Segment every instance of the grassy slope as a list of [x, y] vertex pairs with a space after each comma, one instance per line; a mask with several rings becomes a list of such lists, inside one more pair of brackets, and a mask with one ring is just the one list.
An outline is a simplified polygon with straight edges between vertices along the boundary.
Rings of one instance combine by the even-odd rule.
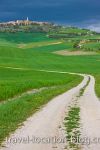
[[[12, 44], [12, 48], [11, 46], [4, 46], [3, 44], [3, 51], [1, 46], [0, 48], [0, 65], [3, 66], [22, 67], [36, 69], [47, 69], [52, 70], [69, 71], [76, 72], [89, 73], [95, 75], [97, 82], [98, 83], [100, 83], [100, 76], [99, 78], [100, 72], [100, 55], [92, 56], [58, 56], [54, 54], [50, 53], [53, 51], [66, 49], [68, 50], [73, 49], [72, 44], [73, 43], [63, 42], [62, 44], [45, 46], [37, 47], [29, 49], [19, 49], [18, 47], [14, 48], [16, 47], [13, 48], [13, 45], [15, 46], [16, 42], [15, 44]], [[17, 36], [17, 40], [15, 37], [15, 43], [18, 39], [18, 43], [16, 44], [24, 43], [28, 40], [29, 43], [33, 41], [37, 41], [40, 42], [44, 40], [48, 41], [51, 40], [53, 41], [53, 39], [49, 39], [45, 34], [41, 34], [21, 33], [17, 34], [19, 35], [13, 34], [3, 34], [5, 35], [0, 34], [1, 40], [3, 36], [3, 40], [9, 40], [6, 42], [12, 42], [13, 36]], [[96, 91], [98, 95], [99, 97], [100, 95], [100, 85], [96, 83]], [[92, 38], [99, 38], [100, 35], [94, 35], [96, 36], [92, 36]], [[34, 38], [32, 38], [33, 36], [34, 34]], [[24, 36], [25, 38], [25, 39], [23, 38]], [[10, 40], [9, 38], [10, 36]], [[24, 54], [23, 52], [24, 50]]]
[[[51, 53], [52, 51], [65, 49], [69, 50], [72, 49], [72, 44], [70, 43], [65, 42], [61, 44], [55, 45], [44, 46], [27, 49], [28, 48], [24, 49], [18, 48], [18, 44], [24, 43], [27, 44], [38, 41], [38, 42], [45, 41], [54, 40], [52, 39], [48, 39], [47, 35], [41, 34], [33, 34], [29, 33], [29, 34], [25, 33], [13, 34], [4, 34], [4, 35], [0, 33], [0, 38], [4, 41], [4, 45], [2, 41], [1, 43], [2, 43], [0, 47], [0, 66], [4, 66], [20, 67], [30, 69], [28, 72], [24, 70], [24, 71], [9, 69], [4, 69], [0, 67], [0, 88], [2, 92], [1, 93], [1, 100], [6, 99], [22, 92], [28, 90], [32, 88], [38, 88], [44, 86], [51, 86], [56, 85], [55, 90], [53, 89], [45, 90], [41, 92], [34, 95], [26, 96], [24, 98], [16, 99], [15, 101], [7, 102], [4, 104], [6, 105], [2, 104], [0, 106], [0, 136], [1, 142], [4, 138], [4, 137], [17, 128], [17, 126], [21, 123], [34, 112], [42, 105], [49, 101], [51, 98], [65, 91], [78, 84], [82, 79], [82, 78], [74, 76], [62, 74], [50, 73], [46, 73], [35, 71], [40, 69], [51, 70], [65, 71], [78, 72], [87, 73], [95, 75], [96, 81], [96, 91], [99, 97], [100, 95], [100, 64], [99, 59], [100, 61], [100, 55], [96, 56], [59, 56], [55, 54]], [[3, 92], [8, 94], [4, 95]], [[13, 87], [16, 86], [16, 88]], [[9, 128], [6, 127], [8, 126]]]
[[90, 47], [90, 50], [96, 51], [100, 51], [100, 42], [89, 42], [91, 43], [87, 43], [83, 45], [85, 47], [83, 48], [89, 49]]
[[[78, 77], [74, 75], [67, 75], [66, 78], [66, 85], [65, 82], [63, 86], [63, 84], [58, 86], [53, 89], [48, 88], [48, 89], [38, 93], [24, 96], [24, 97], [16, 99], [12, 101], [8, 101], [4, 104], [0, 104], [0, 141], [2, 142], [3, 139], [11, 132], [15, 130], [22, 122], [26, 120], [26, 118], [30, 116], [39, 109], [42, 105], [46, 104], [49, 100], [57, 95], [62, 93], [70, 89], [78, 84], [79, 84], [82, 79], [82, 77]], [[59, 79], [63, 79], [62, 76], [58, 76], [61, 78]], [[57, 77], [57, 74], [56, 75]]]
[[8, 41], [15, 44], [16, 43], [20, 44], [18, 43], [24, 43], [37, 42], [44, 41], [48, 41], [53, 40], [46, 37], [48, 36], [45, 36], [45, 33], [32, 33], [34, 34], [30, 33], [0, 33], [0, 39]]
[[[15, 98], [14, 100], [5, 102], [0, 104], [0, 142], [2, 142], [6, 136], [8, 136], [10, 132], [14, 131], [22, 122], [26, 120], [26, 118], [30, 116], [38, 109], [43, 105], [47, 103], [50, 99], [59, 94], [70, 89], [80, 83], [82, 79], [82, 77], [80, 77], [73, 75], [54, 73], [48, 73], [36, 71], [33, 69], [39, 69], [39, 68], [43, 69], [43, 66], [41, 66], [43, 59], [43, 57], [45, 57], [45, 51], [41, 48], [43, 47], [37, 47], [37, 49], [25, 49], [18, 48], [18, 44], [29, 42], [35, 41], [35, 44], [38, 38], [39, 45], [43, 39], [47, 41], [46, 44], [50, 40], [55, 42], [55, 40], [48, 39], [45, 35], [37, 35], [34, 40], [32, 37], [33, 34], [26, 34], [12, 35], [6, 34], [2, 35], [1, 33], [0, 38], [1, 36], [0, 51], [0, 100], [7, 100], [7, 99], [15, 96], [33, 88], [48, 87], [48, 89], [46, 89], [38, 93], [33, 94], [29, 95], [26, 95], [20, 98]], [[61, 49], [66, 47], [66, 44], [59, 44], [61, 45], [56, 45], [44, 46], [46, 51], [48, 51], [46, 55], [50, 56], [49, 55], [48, 53], [54, 46], [54, 49]], [[28, 68], [25, 70], [19, 70], [7, 68], [3, 68], [2, 66], [8, 67], [7, 66], [19, 67]], [[49, 87], [54, 86], [54, 89], [49, 88]], [[50, 62], [45, 62], [45, 66], [46, 64]], [[38, 56], [42, 58], [38, 59]], [[23, 38], [25, 35], [25, 39]], [[31, 70], [26, 70], [29, 69]]]
[[46, 87], [62, 85], [66, 84], [70, 82], [72, 82], [73, 78], [70, 78], [70, 75], [54, 73], [48, 73], [36, 71], [26, 70], [17, 70], [7, 69], [1, 68], [0, 71], [0, 101], [5, 100], [6, 100], [22, 93], [32, 89], [38, 89], [36, 88]]

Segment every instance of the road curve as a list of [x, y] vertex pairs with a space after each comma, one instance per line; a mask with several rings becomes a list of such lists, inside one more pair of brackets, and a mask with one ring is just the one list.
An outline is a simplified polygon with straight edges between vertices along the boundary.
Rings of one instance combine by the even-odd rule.
[[[63, 131], [60, 127], [61, 126], [65, 116], [67, 110], [73, 100], [73, 98], [77, 97], [78, 94], [79, 96], [80, 89], [81, 89], [86, 85], [89, 78], [90, 76], [90, 81], [85, 90], [84, 94], [79, 99], [80, 112], [81, 132], [81, 138], [82, 140], [80, 144], [81, 144], [81, 150], [100, 150], [100, 103], [98, 99], [95, 94], [94, 88], [95, 84], [94, 76], [78, 74], [76, 75], [80, 75], [84, 76], [84, 80], [76, 87], [54, 98], [46, 105], [39, 111], [27, 120], [21, 128], [16, 130], [15, 133], [10, 136], [3, 144], [6, 147], [2, 147], [0, 150], [42, 150], [40, 149], [47, 150], [55, 150], [53, 149], [60, 150], [64, 150], [66, 144], [61, 143], [52, 141], [51, 139], [52, 137], [59, 138], [64, 138], [65, 135]], [[45, 71], [48, 72], [56, 72], [58, 71]], [[57, 72], [59, 73], [67, 73], [69, 72]], [[77, 74], [75, 73], [69, 73], [71, 74]], [[46, 70], [42, 70], [40, 71], [44, 71]], [[45, 143], [44, 141], [43, 139], [45, 139]]]
[[94, 88], [95, 84], [95, 80], [93, 76], [90, 76], [90, 82], [88, 86], [87, 86], [83, 95], [80, 99], [80, 106], [81, 110], [80, 114], [81, 120], [81, 124], [82, 126], [81, 131], [83, 142], [82, 150], [100, 150], [100, 102], [95, 93]]
[[[32, 116], [32, 117], [27, 120], [21, 128], [16, 130], [15, 133], [10, 136], [9, 139], [6, 139], [6, 142], [3, 143], [4, 147], [3, 146], [0, 150], [42, 150], [40, 149], [47, 150], [52, 150], [56, 148], [56, 150], [60, 150], [64, 149], [65, 145], [63, 144], [58, 144], [58, 142], [55, 142], [51, 140], [49, 144], [44, 144], [43, 142], [40, 142], [40, 137], [41, 138], [49, 138], [54, 137], [52, 138], [64, 137], [63, 132], [64, 131], [60, 129], [60, 126], [62, 123], [66, 113], [66, 110], [70, 104], [73, 98], [79, 93], [80, 89], [85, 86], [88, 80], [88, 76], [84, 76], [84, 80], [76, 87], [58, 96], [53, 99], [39, 111]], [[39, 142], [38, 145], [36, 140], [36, 142], [32, 141], [32, 137], [37, 138], [39, 137], [38, 141]], [[23, 141], [24, 139], [24, 143]]]

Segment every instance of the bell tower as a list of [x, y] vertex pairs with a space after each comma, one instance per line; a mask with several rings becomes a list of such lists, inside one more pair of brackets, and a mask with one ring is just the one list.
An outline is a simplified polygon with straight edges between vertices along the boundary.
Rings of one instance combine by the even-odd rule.
[[29, 21], [29, 18], [27, 16], [27, 21]]

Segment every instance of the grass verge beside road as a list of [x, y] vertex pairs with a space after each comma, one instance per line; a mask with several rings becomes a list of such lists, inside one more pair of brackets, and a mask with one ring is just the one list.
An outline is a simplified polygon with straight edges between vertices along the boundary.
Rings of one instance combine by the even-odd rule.
[[73, 75], [70, 76], [74, 79], [72, 80], [67, 79], [70, 81], [66, 84], [65, 84], [57, 86], [54, 88], [53, 89], [49, 88], [38, 93], [36, 93], [32, 95], [25, 95], [25, 97], [20, 98], [13, 101], [8, 101], [4, 104], [0, 104], [0, 144], [5, 138], [5, 137], [9, 136], [10, 133], [14, 131], [29, 117], [34, 113], [42, 106], [48, 102], [54, 97], [76, 86], [81, 82], [83, 78], [79, 76]]

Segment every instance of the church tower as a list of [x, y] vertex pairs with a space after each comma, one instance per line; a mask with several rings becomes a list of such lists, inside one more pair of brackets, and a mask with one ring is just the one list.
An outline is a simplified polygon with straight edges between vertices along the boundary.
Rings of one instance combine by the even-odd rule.
[[29, 18], [27, 17], [28, 18], [24, 21], [25, 25], [29, 25]]
[[29, 21], [29, 18], [27, 16], [27, 21]]

